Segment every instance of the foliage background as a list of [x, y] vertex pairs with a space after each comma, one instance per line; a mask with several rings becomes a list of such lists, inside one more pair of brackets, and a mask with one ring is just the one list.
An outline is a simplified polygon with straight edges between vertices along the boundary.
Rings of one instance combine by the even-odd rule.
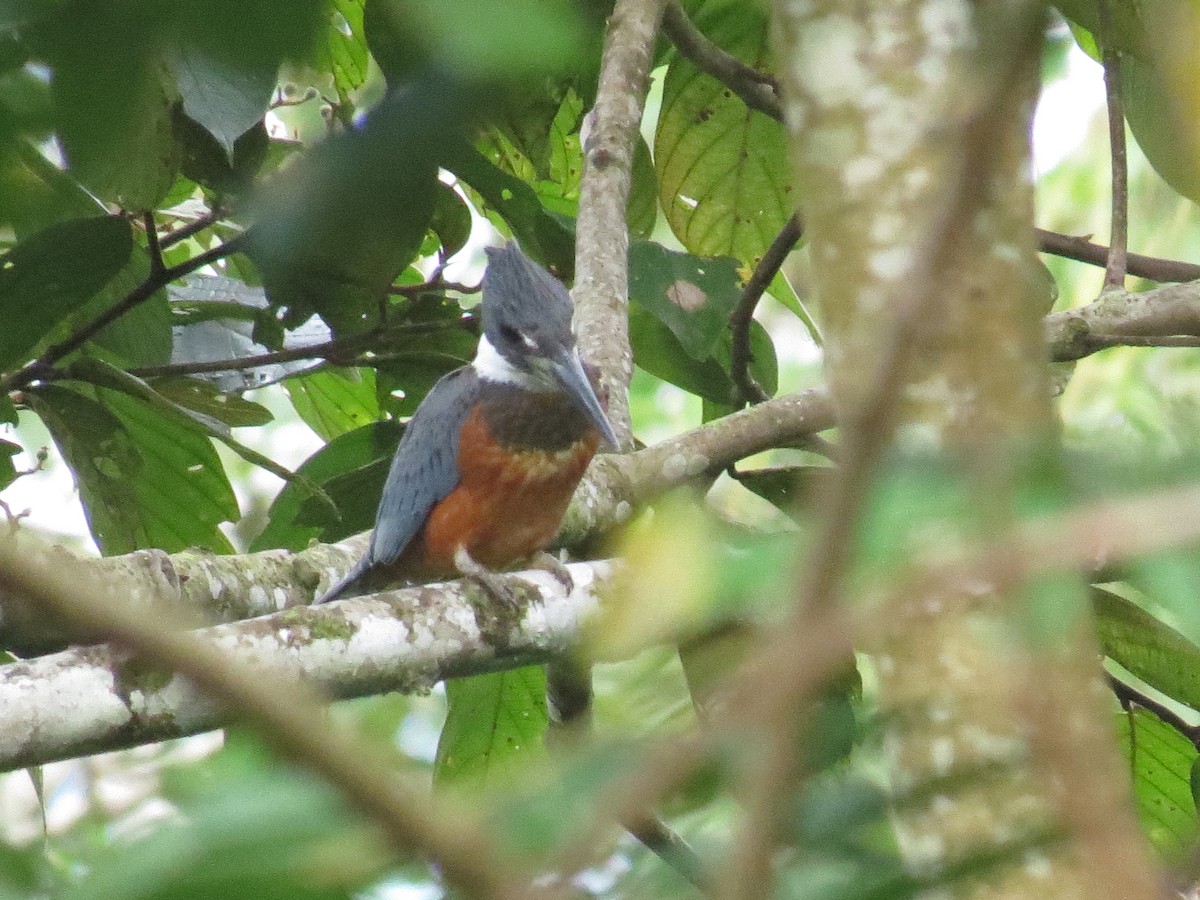
[[[99, 552], [206, 547], [218, 553], [333, 541], [367, 528], [397, 427], [438, 375], [470, 359], [481, 244], [501, 232], [569, 279], [582, 158], [579, 126], [594, 97], [604, 4], [366, 2], [234, 4], [211, 0], [168, 9], [67, 0], [46, 4], [0, 3], [0, 223], [8, 254], [0, 276], [0, 368], [6, 369], [0, 483], [10, 510], [58, 533], [77, 530], [43, 485], [72, 473]], [[325, 785], [284, 765], [246, 731], [230, 732], [7, 774], [0, 783], [0, 896], [252, 897], [441, 896], [438, 875], [417, 855], [398, 857]], [[731, 379], [727, 319], [746, 278], [793, 210], [783, 129], [661, 45], [629, 202], [631, 334], [637, 369], [629, 390], [636, 435], [649, 444], [742, 406]], [[648, 738], [684, 734], [696, 724], [696, 659], [657, 645], [596, 668], [596, 739], [572, 754], [544, 754], [543, 678], [535, 667], [476, 677], [448, 689], [459, 711], [443, 730], [447, 695], [373, 697], [332, 707], [334, 725], [366, 734], [450, 794], [463, 787], [505, 854], [533, 868], [551, 864]], [[1164, 711], [1115, 714], [1146, 836], [1164, 861], [1177, 864], [1193, 852], [1197, 817], [1191, 788], [1200, 695], [1168, 673], [1194, 670], [1200, 634], [1195, 556], [1178, 551], [1135, 564], [1097, 607], [1109, 668]], [[816, 762], [789, 810], [788, 834], [797, 851], [779, 873], [783, 896], [905, 896], [929, 884], [905, 872], [882, 815], [884, 794], [871, 662], [860, 660], [863, 685], [835, 685], [808, 737]], [[700, 515], [694, 502], [666, 501], [623, 544], [644, 593], [666, 608], [666, 633], [691, 634], [735, 607], [766, 619], [778, 614], [794, 542], [790, 514], [811, 522], [762, 481], [758, 496], [723, 477]], [[1198, 439], [1194, 351], [1120, 346], [1075, 362], [1059, 404], [1068, 452], [1109, 451], [1101, 493], [1187, 477]], [[1109, 181], [1098, 66], [1068, 84], [1098, 111], [1067, 157], [1038, 178], [1038, 225], [1067, 234], [1107, 234]], [[770, 394], [821, 383], [802, 253], [773, 282], [752, 334], [753, 374]], [[181, 329], [213, 328], [237, 356], [284, 349], [314, 312], [325, 324], [308, 342], [334, 340], [318, 370], [270, 370], [280, 384], [242, 392], [161, 370], [214, 357], [211, 342], [184, 346]], [[1141, 253], [1175, 259], [1194, 257], [1200, 238], [1192, 200], [1171, 189], [1131, 143], [1129, 241]], [[730, 785], [738, 751], [725, 748], [667, 801], [662, 813], [707, 862], [726, 854], [737, 809]], [[694, 888], [632, 838], [607, 835], [579, 882], [597, 896], [688, 896]], [[146, 301], [57, 358], [54, 350], [162, 267], [180, 266], [231, 241], [238, 250], [204, 272], [237, 280], [198, 300], [158, 284]], [[757, 68], [773, 67], [763, 10], [698, 1], [683, 4], [706, 36]], [[1101, 270], [1047, 256], [1061, 308], [1084, 306], [1100, 293]], [[1061, 18], [1045, 38], [1043, 92], [1087, 66]], [[901, 473], [877, 511], [882, 522], [922, 507], [934, 489], [924, 476]], [[228, 441], [248, 445], [319, 484], [339, 509], [336, 516], [306, 484], [268, 479]], [[676, 278], [702, 286], [710, 305], [686, 317], [664, 297]], [[741, 466], [825, 466], [819, 453], [782, 448]], [[204, 228], [156, 251], [147, 222], [166, 240], [213, 211]], [[867, 559], [896, 552], [883, 528], [864, 542]], [[20, 477], [45, 446], [47, 471]], [[438, 167], [457, 176], [461, 195], [437, 180]], [[233, 304], [265, 286], [265, 305]], [[389, 329], [373, 330], [384, 306]]]

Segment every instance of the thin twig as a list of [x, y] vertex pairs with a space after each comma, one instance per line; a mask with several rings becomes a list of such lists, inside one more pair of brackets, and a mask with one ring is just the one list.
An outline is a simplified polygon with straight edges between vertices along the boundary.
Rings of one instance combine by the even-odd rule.
[[24, 387], [53, 369], [56, 363], [79, 348], [107, 326], [152, 297], [169, 283], [241, 250], [245, 241], [244, 233], [231, 238], [227, 241], [175, 266], [154, 271], [153, 263], [149, 275], [118, 302], [84, 326], [62, 341], [49, 347], [41, 356], [14, 373], [0, 385], [0, 395]]
[[191, 237], [216, 224], [225, 212], [220, 206], [214, 206], [211, 210], [180, 227], [172, 230], [159, 237], [159, 246], [164, 250], [182, 241]]
[[739, 393], [742, 403], [752, 405], [770, 399], [748, 369], [752, 358], [750, 344], [750, 325], [759, 300], [802, 235], [803, 227], [799, 215], [795, 213], [788, 221], [770, 245], [747, 282], [736, 306], [729, 318], [732, 337], [730, 361], [731, 377]]
[[1127, 267], [1128, 217], [1128, 168], [1125, 135], [1125, 122], [1120, 86], [1120, 67], [1119, 52], [1115, 44], [1110, 0], [1099, 0], [1099, 10], [1104, 77], [1106, 97], [1111, 166], [1111, 243], [1107, 255], [1104, 288], [1123, 288]]
[[146, 236], [148, 253], [150, 265], [150, 278], [160, 278], [166, 268], [153, 214], [151, 211], [143, 214], [143, 223]]
[[386, 346], [391, 337], [439, 332], [453, 327], [469, 331], [476, 329], [475, 317], [465, 316], [451, 322], [423, 322], [394, 325], [384, 329], [296, 348], [292, 348], [239, 358], [158, 365], [129, 369], [129, 373], [141, 378], [197, 374], [243, 370], [309, 359], [324, 359], [338, 365], [352, 365], [360, 362], [360, 355], [365, 351]]
[[436, 276], [435, 277], [415, 285], [391, 285], [386, 292], [391, 295], [411, 297], [426, 293], [451, 290], [464, 294], [475, 294], [482, 290], [482, 283], [472, 286], [454, 282], [448, 282]]
[[[1109, 247], [1088, 241], [1087, 237], [1072, 236], [1035, 227], [1035, 238], [1041, 252], [1047, 253], [1102, 267], [1107, 265]], [[1165, 259], [1132, 253], [1127, 253], [1127, 274], [1159, 282], [1186, 282], [1200, 279], [1200, 265], [1176, 260]]]
[[783, 115], [775, 79], [750, 67], [708, 39], [692, 22], [677, 0], [669, 0], [663, 19], [663, 31], [683, 56], [700, 70], [721, 82], [743, 101], [747, 106], [781, 122]]

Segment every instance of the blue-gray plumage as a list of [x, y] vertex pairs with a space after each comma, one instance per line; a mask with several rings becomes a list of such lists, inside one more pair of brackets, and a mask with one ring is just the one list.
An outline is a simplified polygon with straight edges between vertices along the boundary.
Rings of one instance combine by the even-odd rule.
[[478, 394], [480, 381], [472, 367], [464, 366], [449, 373], [436, 382], [409, 422], [394, 455], [381, 497], [368, 551], [344, 578], [329, 588], [316, 602], [323, 603], [335, 599], [357, 583], [371, 570], [394, 564], [419, 530], [436, 504], [450, 494], [458, 482], [458, 436]]

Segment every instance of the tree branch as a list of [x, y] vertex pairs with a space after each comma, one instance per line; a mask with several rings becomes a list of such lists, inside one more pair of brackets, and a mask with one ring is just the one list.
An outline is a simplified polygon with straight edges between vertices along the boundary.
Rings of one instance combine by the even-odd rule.
[[1110, 245], [1106, 260], [1105, 288], [1123, 288], [1127, 266], [1128, 220], [1128, 168], [1125, 137], [1125, 121], [1120, 86], [1120, 66], [1119, 53], [1114, 42], [1114, 32], [1110, 0], [1098, 0], [1108, 127], [1111, 165], [1111, 194]]
[[62, 341], [49, 347], [41, 356], [14, 373], [0, 385], [0, 395], [23, 387], [38, 379], [62, 359], [79, 348], [103, 329], [142, 303], [148, 300], [169, 283], [241, 250], [244, 243], [244, 234], [240, 234], [173, 267], [162, 268], [153, 264], [154, 249], [157, 245], [157, 236], [151, 227], [148, 232], [148, 239], [152, 240], [151, 253], [152, 261], [150, 274], [118, 302]]
[[803, 227], [798, 214], [794, 214], [772, 242], [758, 264], [744, 288], [737, 305], [729, 317], [732, 339], [730, 359], [731, 377], [738, 389], [744, 404], [763, 403], [769, 396], [750, 373], [749, 366], [752, 356], [750, 346], [750, 325], [759, 300], [802, 235]]
[[1168, 284], [1145, 292], [1131, 293], [1119, 289], [1105, 292], [1099, 299], [1083, 307], [1051, 314], [1045, 318], [1045, 328], [1052, 359], [1062, 361], [1078, 359], [1105, 348], [1125, 344], [1137, 346], [1191, 346], [1200, 334], [1200, 281], [1181, 284]]
[[[780, 397], [707, 424], [685, 434], [633, 453], [597, 456], [576, 493], [556, 542], [558, 546], [579, 546], [627, 521], [635, 508], [679, 486], [717, 474], [736, 461], [770, 447], [788, 445], [834, 425], [832, 406], [826, 393], [818, 389]], [[163, 603], [176, 614], [186, 613], [206, 624], [237, 621], [309, 604], [319, 589], [342, 577], [364, 552], [366, 533], [335, 545], [318, 544], [299, 552], [273, 550], [237, 556], [188, 551], [170, 555], [157, 549], [79, 563], [97, 576], [118, 580], [149, 617]], [[0, 647], [29, 657], [81, 637], [64, 631], [60, 623], [46, 621], [17, 596], [0, 594]], [[60, 549], [65, 564], [72, 564], [72, 554]]]
[[617, 0], [607, 29], [595, 104], [587, 119], [590, 127], [584, 146], [585, 167], [581, 182], [576, 233], [576, 263], [574, 288], [575, 322], [582, 357], [601, 369], [601, 380], [608, 396], [608, 414], [624, 450], [632, 448], [632, 430], [628, 405], [628, 388], [632, 375], [632, 353], [628, 336], [628, 233], [626, 215], [631, 183], [632, 162], [647, 91], [657, 32], [666, 0]]
[[[1035, 227], [1035, 237], [1041, 252], [1047, 253], [1102, 267], [1106, 267], [1109, 248], [1092, 242], [1085, 237], [1071, 236]], [[1159, 282], [1182, 282], [1200, 279], [1200, 265], [1179, 261], [1147, 256], [1130, 252], [1127, 256], [1127, 270], [1129, 274]]]
[[694, 24], [687, 15], [678, 0], [670, 0], [666, 7], [663, 20], [663, 30], [681, 55], [703, 72], [718, 80], [733, 92], [749, 107], [782, 122], [783, 115], [778, 95], [778, 86], [774, 78], [752, 68], [708, 39]]
[[[240, 636], [199, 635], [178, 630], [175, 623], [147, 618], [123, 599], [120, 584], [83, 578], [83, 566], [67, 567], [39, 541], [11, 536], [0, 542], [0, 581], [28, 597], [43, 611], [92, 634], [109, 636], [134, 656], [103, 648], [73, 651], [33, 663], [16, 663], [0, 667], [0, 706], [7, 714], [2, 742], [12, 751], [6, 765], [31, 765], [29, 749], [53, 736], [79, 735], [80, 719], [116, 736], [158, 726], [163, 737], [210, 727], [217, 705], [200, 701], [196, 689], [218, 700], [225, 713], [248, 721], [278, 752], [326, 779], [348, 802], [380, 827], [394, 848], [406, 852], [416, 849], [432, 859], [450, 882], [468, 896], [511, 898], [530, 896], [534, 888], [505, 864], [478, 823], [443, 809], [415, 779], [395, 770], [391, 761], [370, 745], [328, 728], [320, 700], [303, 682], [320, 681], [321, 671], [300, 666], [295, 638], [307, 631], [315, 647], [328, 642], [355, 656], [387, 633], [391, 650], [402, 629], [376, 621], [365, 639], [355, 627], [390, 605], [374, 600], [356, 618], [353, 608], [297, 611], [267, 627], [260, 623], [246, 623]], [[416, 635], [412, 647], [450, 649], [456, 641], [473, 641], [493, 652], [504, 636], [543, 616], [532, 608], [518, 621], [499, 628], [463, 600], [468, 609], [429, 620], [419, 600], [408, 633]], [[77, 753], [97, 748], [94, 734], [72, 749], [67, 738], [53, 752]], [[86, 584], [87, 600], [77, 594]]]

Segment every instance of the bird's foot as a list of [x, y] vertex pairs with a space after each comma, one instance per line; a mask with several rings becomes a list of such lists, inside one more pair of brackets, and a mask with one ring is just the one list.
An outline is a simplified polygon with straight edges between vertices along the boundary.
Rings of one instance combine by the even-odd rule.
[[511, 610], [520, 611], [522, 606], [515, 593], [504, 581], [501, 576], [475, 561], [464, 548], [460, 548], [455, 553], [454, 562], [460, 574], [474, 582], [496, 603]]
[[567, 594], [573, 592], [575, 586], [573, 578], [568, 568], [560, 558], [546, 551], [540, 551], [530, 559], [529, 564], [531, 568], [548, 572], [562, 585]]

